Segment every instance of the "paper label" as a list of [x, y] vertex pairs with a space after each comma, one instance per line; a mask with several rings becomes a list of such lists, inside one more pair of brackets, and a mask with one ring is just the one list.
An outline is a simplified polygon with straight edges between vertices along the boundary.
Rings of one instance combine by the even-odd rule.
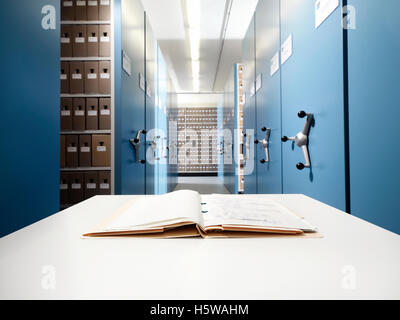
[[100, 5], [105, 6], [109, 6], [110, 5], [110, 1], [108, 0], [100, 0]]
[[110, 185], [109, 187], [109, 184], [103, 183], [101, 184], [100, 185], [100, 189], [109, 189]]
[[64, 1], [63, 4], [64, 7], [72, 7], [73, 6], [73, 2], [71, 1]]
[[62, 37], [61, 39], [61, 43], [64, 44], [69, 44], [70, 42], [70, 38], [68, 38]]
[[61, 74], [60, 76], [60, 80], [67, 80], [67, 75], [65, 74]]
[[81, 80], [82, 79], [82, 75], [80, 74], [72, 74], [72, 79], [77, 80]]
[[96, 189], [96, 184], [94, 183], [90, 183], [86, 184], [86, 189]]
[[84, 116], [84, 111], [82, 110], [75, 110], [74, 115], [77, 116]]
[[256, 79], [256, 87], [255, 89], [257, 93], [261, 88], [262, 86], [262, 74], [259, 74]]
[[88, 37], [88, 42], [93, 43], [97, 43], [98, 42], [98, 38], [96, 37]]
[[68, 188], [68, 184], [60, 184], [60, 190], [67, 190]]
[[71, 189], [72, 189], [76, 190], [81, 189], [81, 184], [77, 183], [73, 183], [75, 184], [71, 184]]
[[106, 152], [106, 146], [97, 146], [97, 152]]
[[83, 37], [76, 37], [75, 39], [75, 43], [84, 43], [85, 42], [85, 38]]
[[76, 4], [76, 6], [86, 6], [86, 1], [77, 1]]
[[97, 111], [95, 110], [89, 110], [88, 112], [88, 116], [97, 116]]
[[77, 151], [77, 147], [67, 147], [67, 152], [70, 153], [76, 153]]
[[89, 73], [87, 76], [88, 79], [93, 79], [91, 80], [96, 79], [97, 79], [97, 74], [95, 73]]
[[97, 6], [98, 5], [98, 1], [93, 1], [89, 0], [88, 2], [88, 6]]
[[110, 79], [110, 74], [108, 73], [101, 73], [100, 77], [101, 75], [101, 79]]
[[131, 60], [127, 53], [124, 50], [122, 53], [122, 61], [123, 59], [122, 67], [125, 72], [130, 76], [131, 74]]
[[69, 110], [65, 110], [61, 111], [61, 116], [70, 116], [71, 114]]
[[293, 38], [291, 33], [290, 35], [281, 46], [281, 64], [283, 64], [292, 56], [293, 50]]
[[100, 38], [100, 41], [103, 42], [109, 42], [110, 41], [110, 37], [104, 37], [104, 36]]
[[108, 110], [104, 109], [100, 111], [101, 115], [110, 115], [110, 110], [106, 109]]
[[81, 147], [80, 150], [81, 153], [89, 153], [90, 151], [90, 147]]
[[339, 0], [317, 0], [315, 3], [315, 28], [317, 28], [332, 14], [339, 5]]
[[277, 52], [271, 60], [270, 65], [270, 75], [272, 76], [278, 71], [280, 67], [279, 60], [279, 52]]

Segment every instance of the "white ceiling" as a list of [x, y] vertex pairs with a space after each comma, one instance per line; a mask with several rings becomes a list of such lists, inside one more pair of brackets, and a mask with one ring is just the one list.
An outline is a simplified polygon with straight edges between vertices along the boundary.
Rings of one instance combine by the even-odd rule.
[[[200, 25], [201, 29], [200, 36], [200, 92], [220, 92], [224, 90], [226, 80], [230, 73], [234, 63], [240, 62], [241, 56], [241, 42], [246, 32], [257, 4], [259, 0], [200, 0]], [[178, 92], [193, 92], [193, 85], [191, 55], [185, 0], [141, 0], [148, 16], [154, 32], [169, 68], [170, 75]], [[227, 22], [225, 37], [222, 39], [224, 24], [225, 18]]]

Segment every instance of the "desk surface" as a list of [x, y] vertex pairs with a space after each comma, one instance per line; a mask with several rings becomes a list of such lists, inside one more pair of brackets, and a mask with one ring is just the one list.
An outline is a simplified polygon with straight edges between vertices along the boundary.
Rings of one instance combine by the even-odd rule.
[[136, 239], [132, 238], [114, 239], [81, 239], [81, 234], [87, 231], [121, 205], [131, 200], [135, 196], [98, 196], [0, 239], [0, 299], [222, 299], [400, 299], [400, 236], [387, 231], [302, 195], [262, 195], [280, 202], [301, 215], [318, 227], [325, 238], [319, 239], [275, 238], [239, 239]]

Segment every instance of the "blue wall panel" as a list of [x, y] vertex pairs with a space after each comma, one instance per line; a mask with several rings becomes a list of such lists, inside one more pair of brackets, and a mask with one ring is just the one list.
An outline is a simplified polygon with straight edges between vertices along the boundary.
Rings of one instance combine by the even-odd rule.
[[305, 120], [297, 118], [297, 113], [301, 110], [313, 113], [315, 121], [310, 133], [309, 146], [311, 161], [311, 169], [297, 170], [296, 163], [304, 161], [301, 150], [290, 142], [283, 145], [283, 193], [302, 193], [340, 209], [345, 210], [346, 206], [345, 183], [344, 125], [343, 72], [343, 35], [341, 26], [342, 16], [340, 5], [319, 28], [315, 29], [315, 1], [307, 0], [281, 0], [281, 38], [283, 43], [291, 33], [293, 37], [293, 55], [281, 66], [282, 88], [282, 131], [285, 136], [294, 136], [303, 129]]
[[281, 138], [282, 134], [281, 129], [281, 102], [280, 69], [271, 76], [271, 60], [280, 50], [280, 0], [260, 0], [256, 10], [256, 74], [262, 77], [262, 85], [256, 94], [257, 112], [256, 131], [258, 139], [262, 140], [266, 138], [266, 132], [261, 130], [263, 127], [271, 129], [269, 141], [269, 162], [261, 163], [261, 161], [266, 159], [265, 151], [260, 142], [257, 146], [257, 192], [263, 194], [271, 194], [282, 193], [282, 176], [281, 155], [282, 149]]
[[[59, 0], [22, 0], [3, 1], [0, 13], [0, 27], [2, 31], [2, 42], [0, 57], [3, 66], [1, 81], [2, 111], [0, 127], [0, 164], [3, 173], [0, 185], [1, 208], [0, 221], [0, 237], [57, 212], [59, 208], [59, 143], [60, 121], [59, 108], [60, 82], [59, 7]], [[45, 16], [42, 12], [42, 8], [50, 4], [54, 9], [55, 29], [43, 30], [41, 21]]]
[[347, 3], [354, 7], [350, 9], [350, 17], [353, 29], [348, 29], [348, 37], [349, 107], [350, 166], [351, 204], [351, 210], [352, 214], [400, 234], [400, 213], [398, 200], [400, 176], [399, 161], [400, 153], [396, 141], [399, 127], [400, 111], [399, 78], [400, 62], [399, 58], [400, 44], [398, 33], [400, 29], [400, 4], [398, 0], [387, 0], [383, 2], [370, 0], [351, 0]]

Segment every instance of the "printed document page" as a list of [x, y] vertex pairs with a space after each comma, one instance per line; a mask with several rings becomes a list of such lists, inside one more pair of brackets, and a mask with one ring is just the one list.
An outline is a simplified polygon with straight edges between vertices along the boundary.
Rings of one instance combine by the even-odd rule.
[[232, 225], [282, 229], [297, 229], [306, 232], [316, 232], [317, 228], [313, 226], [309, 223], [278, 203], [272, 200], [260, 198], [241, 196], [206, 195], [201, 197], [202, 205], [202, 210], [205, 228], [211, 226]]
[[141, 197], [124, 211], [103, 230], [106, 231], [126, 231], [160, 227], [183, 222], [192, 222], [200, 224], [203, 223], [200, 211], [200, 196], [197, 192], [188, 190], [182, 190], [163, 195]]

